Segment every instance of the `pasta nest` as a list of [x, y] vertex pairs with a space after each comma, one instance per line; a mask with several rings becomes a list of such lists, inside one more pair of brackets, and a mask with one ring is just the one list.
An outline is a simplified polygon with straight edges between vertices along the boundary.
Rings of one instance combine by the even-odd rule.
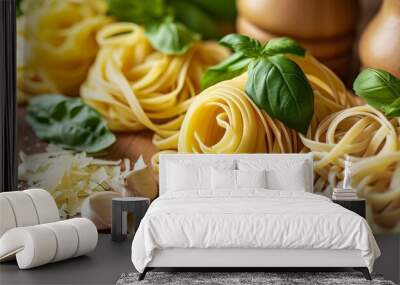
[[62, 93], [66, 95], [79, 95], [79, 87], [86, 78], [88, 70], [96, 55], [98, 48], [95, 38], [98, 30], [113, 19], [106, 16], [107, 7], [105, 2], [100, 0], [25, 0], [20, 4], [24, 15], [18, 18], [17, 27], [17, 74], [18, 96], [19, 102], [23, 102], [31, 95], [47, 93]]
[[[247, 73], [230, 80], [221, 82], [205, 90], [195, 98], [184, 118], [179, 136], [178, 142], [172, 149], [181, 152], [206, 153], [251, 153], [256, 152], [279, 153], [294, 153], [301, 152], [304, 147], [297, 132], [288, 128], [281, 122], [272, 118], [265, 112], [259, 109], [245, 93], [245, 85], [247, 78]], [[310, 54], [305, 57], [290, 56], [301, 68], [305, 73], [313, 89], [315, 96], [315, 112], [308, 132], [310, 136], [314, 134], [319, 124], [326, 116], [354, 105], [351, 95], [347, 91], [343, 84], [334, 73], [314, 59]]]
[[[289, 128], [257, 107], [244, 91], [247, 78], [247, 73], [230, 80], [221, 82], [205, 90], [197, 96], [188, 110], [182, 124], [177, 145], [166, 152], [201, 153], [288, 153], [310, 152], [314, 154], [316, 176], [314, 190], [330, 196], [334, 187], [341, 187], [344, 174], [344, 160], [347, 155], [353, 160], [353, 187], [358, 190], [358, 195], [367, 199], [369, 207], [368, 217], [378, 231], [400, 227], [400, 119], [389, 119], [376, 109], [368, 105], [360, 105], [348, 91], [338, 77], [311, 56], [300, 57], [290, 55], [289, 57], [299, 65], [305, 74], [314, 92], [314, 114], [308, 133], [304, 136]], [[159, 153], [152, 158], [152, 165], [157, 169]]]
[[155, 50], [151, 45], [144, 32], [143, 28], [133, 23], [114, 23], [106, 26], [98, 32], [97, 39], [100, 49], [95, 62], [90, 71], [87, 79], [81, 88], [81, 95], [86, 103], [98, 110], [106, 120], [110, 129], [114, 131], [137, 131], [147, 129], [154, 131], [153, 143], [160, 149], [173, 149], [177, 144], [180, 129], [185, 113], [201, 89], [200, 82], [203, 72], [209, 67], [218, 63], [229, 55], [229, 51], [214, 42], [197, 42], [185, 53], [181, 55], [166, 55]]
[[191, 105], [186, 115], [181, 128], [177, 148], [177, 152], [205, 153], [254, 153], [277, 152], [296, 152], [299, 148], [296, 132], [287, 128], [280, 122], [271, 118], [264, 112], [260, 110], [249, 98], [244, 91], [244, 87], [247, 77], [245, 74], [232, 80], [224, 81], [213, 86], [202, 92]]
[[368, 105], [363, 105], [343, 110], [327, 117], [318, 127], [313, 137], [309, 138], [301, 137], [303, 144], [314, 153], [315, 161], [315, 170], [318, 175], [315, 184], [315, 191], [324, 192], [329, 196], [333, 187], [340, 187], [344, 176], [344, 157], [347, 155], [351, 156], [353, 162], [352, 171], [352, 185], [357, 191], [359, 196], [367, 199], [371, 211], [370, 215], [379, 226], [386, 228], [391, 228], [397, 225], [400, 220], [400, 140], [399, 132], [400, 118], [389, 120], [379, 111]]

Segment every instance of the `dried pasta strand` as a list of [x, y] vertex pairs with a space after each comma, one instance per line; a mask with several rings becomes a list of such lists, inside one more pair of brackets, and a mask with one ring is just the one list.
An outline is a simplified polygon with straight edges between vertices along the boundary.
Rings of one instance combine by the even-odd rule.
[[265, 141], [265, 122], [262, 113], [254, 105], [243, 90], [246, 78], [242, 76], [236, 79], [222, 82], [207, 89], [196, 97], [189, 109], [182, 124], [177, 147], [178, 152], [209, 153], [237, 153], [260, 152], [267, 152], [267, 147]]
[[[315, 191], [330, 195], [333, 187], [340, 187], [343, 177], [344, 157], [349, 154], [353, 160], [353, 181], [360, 197], [365, 197], [370, 207], [370, 219], [378, 232], [383, 229], [400, 228], [400, 118], [389, 120], [379, 111], [368, 105], [359, 105], [347, 91], [341, 81], [332, 72], [309, 55], [304, 57], [290, 56], [304, 71], [313, 89], [315, 96], [315, 113], [306, 136], [297, 133], [259, 109], [249, 98], [243, 89], [248, 76], [244, 74], [231, 80], [221, 82], [205, 90], [195, 98], [184, 118], [179, 134], [178, 143], [172, 150], [178, 152], [203, 153], [250, 153], [259, 152], [272, 153], [313, 152], [315, 161], [316, 178], [314, 187]], [[153, 168], [158, 169], [158, 153], [152, 159]]]
[[87, 79], [81, 88], [81, 95], [87, 103], [99, 111], [106, 120], [111, 130], [116, 131], [136, 131], [147, 129], [154, 131], [153, 143], [160, 149], [172, 149], [176, 148], [179, 132], [185, 113], [200, 90], [200, 81], [203, 71], [209, 67], [221, 61], [229, 55], [228, 51], [214, 42], [198, 42], [184, 54], [179, 56], [166, 55], [154, 50], [145, 35], [142, 27], [132, 23], [113, 23], [106, 26], [98, 32], [97, 39], [100, 49], [95, 62], [90, 71]]
[[[180, 152], [207, 153], [230, 153], [253, 152], [284, 153], [300, 152], [305, 150], [297, 132], [288, 128], [281, 122], [272, 118], [265, 112], [260, 110], [245, 93], [244, 88], [247, 77], [246, 73], [231, 80], [221, 82], [205, 90], [201, 94], [194, 98], [189, 109], [184, 118], [180, 132], [174, 139], [178, 139], [177, 144], [171, 144], [170, 149]], [[315, 98], [316, 110], [309, 133], [310, 135], [314, 133], [318, 125], [326, 116], [353, 105], [351, 96], [346, 90], [342, 82], [328, 69], [314, 59], [309, 53], [304, 57], [290, 56], [305, 72], [316, 95]]]
[[313, 138], [301, 136], [302, 141], [309, 151], [315, 152], [315, 170], [318, 174], [320, 183], [315, 187], [317, 191], [329, 193], [333, 187], [340, 187], [343, 178], [344, 162], [345, 155], [351, 155], [353, 162], [353, 187], [357, 190], [360, 197], [366, 198], [371, 209], [371, 213], [374, 224], [384, 228], [392, 228], [399, 225], [400, 217], [400, 138], [398, 130], [398, 120], [390, 121], [376, 109], [368, 105], [364, 105], [346, 109], [333, 114], [325, 119], [319, 126]]
[[312, 56], [308, 54], [304, 57], [293, 55], [286, 55], [291, 59], [298, 64], [306, 76], [314, 92], [315, 97], [314, 106], [315, 113], [308, 132], [308, 135], [313, 135], [320, 122], [330, 115], [345, 108], [351, 107], [356, 105], [356, 103], [352, 96], [346, 89], [342, 81], [328, 68], [319, 62]]
[[66, 95], [79, 95], [79, 87], [85, 79], [89, 68], [95, 58], [98, 48], [95, 38], [96, 31], [111, 21], [110, 17], [106, 16], [106, 2], [99, 0], [24, 0], [21, 5], [24, 15], [17, 20], [17, 47], [18, 51], [17, 62], [17, 72], [18, 98], [19, 102], [23, 102], [31, 95], [47, 93], [62, 93]]

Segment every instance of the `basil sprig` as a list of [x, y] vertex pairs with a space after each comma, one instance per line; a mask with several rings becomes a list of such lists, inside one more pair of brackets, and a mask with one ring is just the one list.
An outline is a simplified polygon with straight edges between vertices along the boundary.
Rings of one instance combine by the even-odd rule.
[[146, 28], [145, 33], [153, 47], [159, 51], [165, 54], [182, 54], [186, 52], [192, 45], [196, 41], [200, 40], [200, 35], [189, 30], [182, 23], [173, 22], [171, 18], [169, 18], [160, 23], [155, 23], [147, 25]]
[[314, 112], [314, 94], [303, 72], [297, 64], [281, 54], [277, 54], [267, 58], [261, 58], [252, 62], [249, 67], [248, 78], [245, 89], [249, 97], [261, 108], [267, 112], [270, 116], [279, 120], [287, 126], [300, 132], [306, 134]]
[[56, 145], [62, 148], [93, 153], [103, 150], [113, 144], [116, 140], [115, 136], [108, 129], [106, 123], [97, 111], [88, 106], [79, 98], [69, 98], [56, 94], [48, 94], [35, 97], [29, 101], [27, 112], [27, 121], [32, 127], [36, 135], [40, 139]]
[[[167, 4], [172, 10], [174, 14], [175, 19], [183, 24], [191, 30], [202, 35], [205, 38], [220, 38], [221, 34], [216, 22], [210, 15], [210, 14], [196, 4], [192, 1], [184, 0], [166, 0]], [[218, 2], [226, 2], [224, 1], [218, 1], [212, 0]]]
[[359, 74], [353, 84], [353, 88], [356, 94], [361, 97], [370, 105], [381, 111], [390, 117], [395, 117], [400, 116], [400, 80], [388, 72], [378, 69], [366, 69]]
[[108, 4], [108, 11], [111, 15], [116, 17], [119, 21], [134, 22], [138, 24], [143, 25], [153, 22], [159, 22], [163, 20], [166, 16], [170, 16], [172, 13], [172, 11], [166, 7], [163, 0], [107, 0]]
[[228, 80], [241, 74], [246, 71], [248, 66], [252, 59], [247, 57], [240, 53], [235, 53], [225, 60], [218, 64], [214, 66], [208, 68], [206, 72], [202, 75], [201, 84], [202, 88], [204, 89], [217, 83], [221, 81]]
[[246, 36], [233, 34], [224, 37], [220, 42], [223, 45], [232, 49], [234, 54], [221, 63], [208, 69], [202, 77], [202, 87], [206, 88], [220, 81], [230, 79], [248, 70], [248, 77], [245, 88], [247, 94], [257, 106], [266, 111], [270, 116], [279, 120], [287, 126], [304, 134], [306, 133], [314, 113], [314, 93], [305, 75], [299, 66], [293, 61], [285, 56], [285, 54], [292, 54], [300, 56], [304, 56], [305, 50], [295, 41], [289, 38], [277, 38], [270, 41], [263, 46], [257, 41]]
[[286, 54], [294, 54], [300, 56], [304, 56], [305, 54], [305, 49], [294, 40], [290, 38], [284, 37], [280, 37], [282, 38], [276, 38], [271, 40], [267, 42], [263, 50], [263, 54], [265, 55]]
[[248, 65], [252, 59], [271, 56], [278, 54], [293, 54], [301, 56], [305, 55], [305, 49], [298, 44], [295, 40], [286, 37], [276, 38], [269, 41], [263, 47], [258, 41], [243, 35], [235, 34], [230, 34], [220, 39], [220, 44], [224, 46], [232, 49], [235, 53], [229, 58], [217, 65], [210, 67], [203, 75], [201, 83], [203, 89], [213, 85], [223, 80], [227, 80], [233, 78], [247, 70]]
[[120, 21], [124, 21], [133, 22], [144, 26], [150, 42], [155, 49], [166, 54], [178, 55], [183, 53], [189, 49], [196, 41], [200, 40], [200, 35], [205, 38], [219, 38], [221, 35], [221, 30], [217, 23], [221, 18], [233, 22], [235, 18], [235, 0], [226, 0], [222, 1], [210, 0], [108, 0], [109, 13]]
[[199, 34], [192, 31], [184, 25], [175, 19], [175, 12], [173, 8], [166, 4], [164, 0], [108, 0], [109, 13], [121, 21], [127, 21], [136, 23], [144, 26], [146, 35], [154, 49], [166, 54], [173, 55], [179, 55], [185, 52], [197, 41], [201, 38]]
[[251, 58], [260, 56], [262, 53], [262, 47], [260, 43], [256, 40], [243, 35], [237, 34], [229, 34], [224, 37], [220, 40], [220, 44], [231, 49], [236, 52], [241, 54], [246, 57]]

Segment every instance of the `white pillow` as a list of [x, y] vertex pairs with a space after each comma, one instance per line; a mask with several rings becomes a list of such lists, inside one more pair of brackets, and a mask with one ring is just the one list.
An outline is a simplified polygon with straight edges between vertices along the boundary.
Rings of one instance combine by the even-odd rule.
[[301, 191], [306, 192], [308, 188], [308, 180], [304, 174], [303, 166], [298, 165], [289, 171], [275, 169], [267, 171], [268, 188], [281, 190], [296, 191]]
[[235, 169], [236, 162], [233, 160], [217, 160], [213, 162], [208, 161], [181, 159], [174, 159], [176, 160], [166, 162], [165, 168], [167, 172], [166, 179], [166, 191], [181, 191], [197, 189], [198, 190], [211, 190], [211, 168], [222, 169]]
[[236, 176], [237, 188], [267, 188], [267, 172], [264, 168], [263, 170], [236, 170]]
[[301, 160], [285, 159], [272, 161], [270, 160], [256, 159], [242, 160], [242, 159], [237, 162], [239, 170], [252, 170], [267, 169], [267, 188], [275, 190], [302, 191], [310, 191], [312, 188], [312, 182], [310, 178], [313, 175], [309, 173], [312, 171], [306, 162], [307, 161]]
[[224, 169], [218, 169], [212, 168], [211, 175], [212, 186], [210, 187], [214, 190], [223, 189], [233, 190], [236, 190], [236, 170]]
[[230, 170], [218, 169], [212, 168], [212, 189], [215, 190], [221, 189], [236, 190], [242, 188], [267, 188], [267, 179], [265, 170]]
[[180, 164], [170, 163], [168, 170], [168, 178], [167, 182], [169, 191], [183, 191], [191, 189], [209, 189], [211, 188], [209, 175], [210, 177], [211, 168], [209, 167], [186, 166]]

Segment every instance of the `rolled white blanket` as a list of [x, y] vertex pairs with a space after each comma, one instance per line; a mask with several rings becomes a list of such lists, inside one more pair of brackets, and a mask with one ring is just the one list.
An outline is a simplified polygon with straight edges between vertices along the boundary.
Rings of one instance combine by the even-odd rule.
[[84, 218], [74, 218], [76, 219], [71, 219], [64, 221], [70, 224], [74, 227], [78, 234], [78, 245], [75, 253], [72, 257], [76, 257], [82, 255], [83, 255], [95, 249], [98, 239], [98, 234], [97, 229], [95, 225], [91, 220]]
[[27, 269], [77, 256], [83, 255], [95, 249], [98, 239], [98, 235], [96, 227], [90, 220], [83, 218], [75, 218], [73, 219], [32, 226], [14, 228], [7, 231], [0, 239], [0, 261], [8, 260], [16, 257], [17, 262], [20, 269]]
[[12, 192], [4, 192], [0, 194], [9, 202], [11, 207], [14, 218], [16, 222], [17, 227], [31, 226], [34, 225], [39, 224], [39, 220], [36, 211], [35, 207], [32, 200], [28, 194], [22, 191], [16, 191]]
[[16, 227], [23, 227], [58, 221], [59, 219], [59, 213], [55, 202], [51, 195], [46, 190], [40, 189], [27, 189], [29, 190], [20, 191], [6, 192], [0, 193], [0, 237], [9, 230]]
[[13, 210], [10, 203], [1, 193], [0, 196], [0, 237], [7, 231], [17, 226], [15, 217], [13, 213]]
[[54, 199], [48, 191], [41, 189], [29, 189], [21, 192], [28, 194], [32, 200], [38, 217], [39, 223], [40, 224], [48, 223], [58, 221], [60, 218], [57, 206]]

